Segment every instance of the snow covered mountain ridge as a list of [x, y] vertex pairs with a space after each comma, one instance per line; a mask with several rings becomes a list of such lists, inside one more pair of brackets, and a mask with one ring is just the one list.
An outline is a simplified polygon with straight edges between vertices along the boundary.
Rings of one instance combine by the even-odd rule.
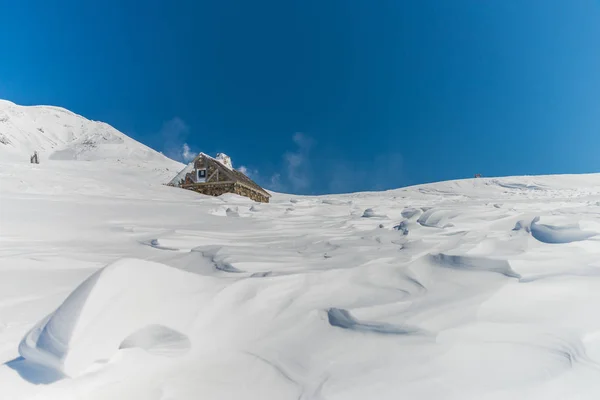
[[5, 100], [0, 100], [0, 157], [5, 160], [28, 162], [31, 155], [36, 150], [39, 154], [41, 159], [90, 161], [109, 160], [139, 163], [153, 163], [155, 167], [178, 169], [181, 165], [143, 144], [129, 137], [106, 123], [89, 120], [66, 109], [52, 106], [21, 106]]

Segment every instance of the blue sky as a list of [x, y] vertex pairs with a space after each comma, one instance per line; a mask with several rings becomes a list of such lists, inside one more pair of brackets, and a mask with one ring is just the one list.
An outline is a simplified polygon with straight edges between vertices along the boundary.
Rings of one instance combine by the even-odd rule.
[[477, 173], [489, 176], [600, 171], [600, 1], [529, 0], [309, 1], [152, 1], [108, 0], [101, 2], [61, 1], [22, 1], [4, 5], [0, 25], [0, 97], [22, 104], [49, 104], [63, 106], [92, 119], [105, 121], [136, 139], [174, 157], [183, 157], [185, 143], [192, 152], [227, 152], [237, 167], [242, 166], [261, 184], [277, 190], [307, 194], [386, 189], [425, 182], [470, 177]]

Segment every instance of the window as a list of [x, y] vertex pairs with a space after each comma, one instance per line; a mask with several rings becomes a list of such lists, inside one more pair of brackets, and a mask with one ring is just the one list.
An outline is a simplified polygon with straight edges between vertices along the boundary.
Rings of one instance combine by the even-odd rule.
[[202, 180], [206, 179], [206, 169], [201, 169], [197, 171], [198, 180]]

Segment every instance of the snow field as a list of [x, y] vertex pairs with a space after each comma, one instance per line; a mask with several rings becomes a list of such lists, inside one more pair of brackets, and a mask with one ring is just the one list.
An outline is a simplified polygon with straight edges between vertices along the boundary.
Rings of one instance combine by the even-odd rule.
[[[163, 185], [183, 166], [158, 158], [119, 159], [121, 143], [100, 145], [72, 157], [44, 157], [39, 165], [28, 164], [29, 143], [61, 140], [54, 151], [78, 146], [46, 129], [25, 139], [12, 135], [11, 142], [24, 144], [19, 150], [0, 148], [0, 386], [0, 399], [220, 399], [516, 399], [596, 399], [600, 393], [600, 317], [596, 311], [600, 302], [600, 175], [476, 179], [438, 183], [385, 192], [324, 196], [294, 196], [275, 194], [270, 204], [259, 204], [231, 195], [214, 198]], [[143, 154], [134, 142], [127, 151]], [[17, 112], [6, 120], [16, 122]]]

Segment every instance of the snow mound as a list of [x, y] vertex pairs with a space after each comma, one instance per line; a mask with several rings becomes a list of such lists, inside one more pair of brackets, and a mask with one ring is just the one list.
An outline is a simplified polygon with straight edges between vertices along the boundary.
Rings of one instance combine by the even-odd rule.
[[577, 241], [581, 241], [589, 239], [599, 234], [596, 232], [582, 230], [578, 224], [554, 225], [540, 223], [540, 218], [538, 215], [532, 222], [530, 228], [533, 237], [541, 242], [551, 244], [560, 244], [569, 243]]
[[402, 217], [403, 217], [407, 219], [412, 219], [413, 217], [417, 217], [421, 215], [422, 214], [422, 210], [410, 207], [409, 208], [405, 208], [401, 213]]
[[385, 218], [386, 216], [382, 213], [378, 212], [376, 209], [370, 208], [366, 208], [368, 209], [365, 209], [362, 215], [363, 218]]
[[255, 201], [247, 197], [241, 196], [237, 194], [233, 193], [225, 193], [219, 196], [217, 198], [226, 203], [247, 204], [253, 204], [256, 202]]
[[28, 361], [60, 372], [71, 377], [79, 375], [94, 363], [110, 359], [119, 348], [140, 347], [148, 350], [181, 349], [189, 348], [188, 339], [182, 332], [193, 317], [195, 310], [189, 296], [194, 291], [198, 289], [198, 276], [160, 264], [136, 259], [122, 259], [96, 272], [73, 291], [58, 309], [37, 324], [21, 341], [19, 351], [22, 357]]
[[453, 227], [454, 225], [449, 221], [458, 216], [458, 212], [451, 210], [447, 210], [432, 208], [425, 211], [419, 218], [417, 222], [423, 226], [427, 227], [440, 228], [444, 228]]
[[153, 324], [140, 329], [126, 338], [120, 345], [120, 349], [137, 348], [143, 349], [153, 354], [168, 356], [178, 356], [186, 353], [191, 347], [191, 342], [187, 336], [166, 326]]

